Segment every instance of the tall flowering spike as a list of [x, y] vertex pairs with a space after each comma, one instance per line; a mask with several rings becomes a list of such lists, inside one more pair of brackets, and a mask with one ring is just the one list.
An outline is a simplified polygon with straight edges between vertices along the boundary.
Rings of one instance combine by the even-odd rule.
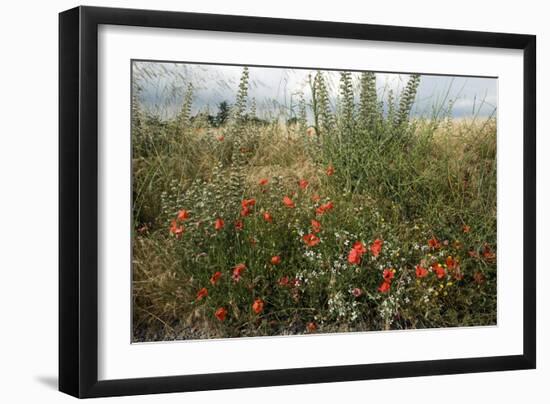
[[375, 125], [379, 118], [377, 101], [376, 84], [376, 77], [374, 73], [370, 72], [364, 72], [361, 74], [360, 85], [360, 121], [363, 128], [374, 129]]

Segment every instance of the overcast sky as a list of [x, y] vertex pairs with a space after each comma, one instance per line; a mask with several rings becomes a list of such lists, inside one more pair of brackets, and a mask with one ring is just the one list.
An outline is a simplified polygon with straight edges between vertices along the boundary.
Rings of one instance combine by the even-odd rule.
[[[160, 115], [173, 116], [181, 107], [183, 94], [189, 82], [193, 83], [194, 91], [192, 114], [207, 110], [212, 114], [217, 113], [217, 106], [221, 101], [234, 102], [242, 70], [242, 66], [206, 65], [178, 63], [133, 62], [133, 82], [140, 87], [140, 99], [147, 108]], [[485, 117], [495, 113], [497, 105], [497, 78], [482, 78], [422, 75], [413, 110], [415, 116], [430, 116], [433, 110], [443, 105], [447, 107], [451, 99], [453, 103], [452, 117], [469, 117], [475, 114]], [[308, 103], [310, 99], [308, 76], [315, 76], [316, 70], [283, 68], [249, 67], [249, 100], [256, 99], [258, 116], [267, 118], [282, 113], [289, 114], [291, 106], [295, 107], [298, 99], [297, 94], [302, 91]], [[409, 76], [405, 74], [376, 73], [376, 81], [379, 97], [385, 96], [390, 88], [398, 94], [406, 83]], [[325, 71], [331, 95], [331, 102], [335, 105], [339, 84], [339, 71]], [[358, 97], [359, 72], [352, 74], [356, 97]]]

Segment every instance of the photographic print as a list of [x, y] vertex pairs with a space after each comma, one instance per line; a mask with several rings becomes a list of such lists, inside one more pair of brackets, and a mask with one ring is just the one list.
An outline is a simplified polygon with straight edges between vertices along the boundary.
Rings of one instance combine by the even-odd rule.
[[497, 324], [497, 181], [496, 176], [497, 78], [286, 67], [267, 67], [133, 60], [131, 110], [132, 170], [132, 342], [142, 342], [482, 326]]

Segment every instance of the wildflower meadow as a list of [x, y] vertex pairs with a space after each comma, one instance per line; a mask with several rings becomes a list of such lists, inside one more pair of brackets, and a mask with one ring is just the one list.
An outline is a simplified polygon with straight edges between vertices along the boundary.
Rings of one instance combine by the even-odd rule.
[[[231, 66], [238, 79], [231, 80], [223, 74], [225, 67], [146, 62], [133, 62], [132, 85], [132, 290], [133, 342], [373, 331], [496, 325], [497, 291], [496, 106], [487, 114], [479, 97], [465, 116], [452, 115], [460, 100], [452, 97], [424, 100], [418, 90], [430, 78], [415, 74], [397, 75], [397, 84], [386, 85], [379, 73], [317, 70], [297, 71], [295, 78], [273, 85], [267, 74], [281, 74], [282, 68]], [[222, 72], [216, 77], [204, 72]]]

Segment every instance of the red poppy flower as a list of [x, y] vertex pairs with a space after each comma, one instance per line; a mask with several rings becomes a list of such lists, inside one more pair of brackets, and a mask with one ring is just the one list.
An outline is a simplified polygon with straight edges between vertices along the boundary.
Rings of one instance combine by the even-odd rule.
[[446, 275], [446, 271], [444, 267], [440, 264], [438, 263], [434, 263], [433, 265], [432, 263], [432, 268], [434, 271], [438, 279], [442, 279]]
[[470, 227], [469, 225], [463, 225], [463, 232], [465, 233], [469, 233], [471, 228]]
[[240, 214], [243, 218], [244, 217], [248, 216], [251, 212], [251, 211], [249, 207], [243, 207], [241, 210]]
[[295, 208], [295, 204], [294, 203], [288, 196], [284, 196], [283, 201], [284, 205], [290, 208]]
[[211, 284], [214, 285], [218, 282], [222, 275], [222, 272], [218, 271], [211, 276], [210, 281]]
[[299, 187], [304, 190], [309, 186], [309, 182], [307, 180], [303, 179], [302, 178], [299, 182]]
[[246, 199], [242, 200], [241, 205], [243, 208], [250, 207], [254, 206], [256, 202], [256, 200], [252, 198], [253, 199]]
[[348, 256], [348, 262], [351, 264], [355, 265], [359, 265], [361, 261], [361, 253], [357, 250], [352, 248], [349, 253]]
[[350, 264], [354, 264], [356, 265], [360, 264], [362, 255], [366, 252], [366, 249], [363, 243], [359, 241], [358, 241], [354, 243], [354, 244], [348, 255], [348, 261]]
[[427, 276], [428, 274], [428, 270], [420, 265], [417, 265], [416, 268], [415, 273], [416, 271], [416, 277], [419, 278], [423, 278]]
[[326, 169], [326, 173], [328, 176], [332, 176], [334, 174], [335, 170], [333, 166], [328, 166], [327, 171]]
[[197, 294], [197, 301], [199, 301], [208, 296], [208, 292], [207, 288], [204, 287], [200, 289]]
[[334, 203], [331, 201], [321, 205], [316, 209], [316, 213], [319, 215], [321, 215], [334, 208]]
[[490, 261], [491, 261], [495, 260], [496, 256], [497, 255], [493, 252], [492, 251], [488, 244], [485, 244], [483, 250], [482, 254], [484, 259]]
[[356, 241], [353, 246], [353, 249], [358, 251], [358, 253], [362, 255], [363, 254], [367, 252], [367, 251], [363, 242], [359, 241]]
[[217, 309], [215, 313], [215, 317], [220, 321], [224, 321], [227, 315], [227, 311], [225, 308], [221, 307]]
[[456, 268], [457, 263], [458, 262], [451, 257], [453, 256], [448, 256], [446, 259], [446, 265], [449, 270]]
[[283, 276], [278, 280], [278, 284], [281, 286], [288, 286], [289, 282], [289, 278], [287, 276]]
[[225, 139], [223, 135], [220, 136], [219, 137], [218, 135], [217, 140], [221, 142], [225, 140], [223, 139]]
[[315, 233], [319, 233], [321, 230], [321, 223], [318, 221], [314, 219], [312, 219], [311, 222], [312, 232]]
[[428, 240], [428, 246], [433, 249], [439, 249], [441, 246], [440, 242], [439, 242], [435, 236]]
[[244, 226], [244, 224], [242, 220], [237, 220], [234, 225], [236, 230], [241, 231], [239, 230], [243, 230]]
[[316, 236], [313, 234], [307, 234], [303, 236], [303, 241], [310, 247], [312, 247], [316, 245], [320, 242], [320, 239]]
[[370, 247], [370, 250], [374, 257], [378, 257], [382, 249], [383, 244], [383, 240], [380, 239], [376, 239]]
[[317, 202], [321, 199], [320, 195], [316, 194], [314, 194], [311, 198], [311, 199], [313, 202]]
[[378, 291], [381, 293], [385, 293], [389, 292], [391, 285], [389, 282], [385, 281], [383, 281], [378, 288]]
[[481, 284], [485, 282], [485, 277], [482, 273], [478, 271], [479, 272], [475, 272], [473, 277], [475, 282], [478, 284]]
[[253, 302], [252, 307], [253, 311], [257, 314], [261, 313], [263, 311], [264, 307], [264, 302], [263, 300], [258, 298]]
[[308, 322], [306, 326], [307, 331], [311, 333], [315, 332], [317, 329], [318, 328], [316, 323], [314, 322]]
[[356, 297], [356, 298], [361, 296], [363, 292], [362, 291], [360, 288], [353, 288], [351, 293], [352, 293], [353, 296]]
[[258, 185], [264, 186], [268, 184], [269, 180], [267, 178], [263, 178], [261, 179], [260, 179], [258, 183], [260, 184]]
[[271, 263], [274, 265], [279, 265], [281, 262], [281, 257], [279, 256], [273, 256], [271, 259]]
[[273, 218], [272, 217], [270, 213], [268, 212], [264, 212], [263, 215], [264, 220], [270, 223], [272, 223]]
[[235, 282], [239, 282], [243, 272], [246, 270], [246, 267], [244, 263], [240, 263], [233, 268], [232, 278]]
[[215, 229], [218, 231], [222, 229], [223, 229], [224, 225], [224, 220], [220, 218], [217, 218], [215, 222]]
[[183, 209], [178, 212], [177, 217], [178, 220], [183, 221], [189, 218], [189, 212], [187, 210]]
[[174, 234], [176, 237], [180, 238], [184, 232], [184, 226], [182, 225], [178, 225], [175, 219], [171, 222], [170, 229], [170, 233]]
[[390, 268], [386, 269], [384, 269], [383, 273], [383, 277], [386, 282], [391, 282], [395, 275], [395, 270]]

